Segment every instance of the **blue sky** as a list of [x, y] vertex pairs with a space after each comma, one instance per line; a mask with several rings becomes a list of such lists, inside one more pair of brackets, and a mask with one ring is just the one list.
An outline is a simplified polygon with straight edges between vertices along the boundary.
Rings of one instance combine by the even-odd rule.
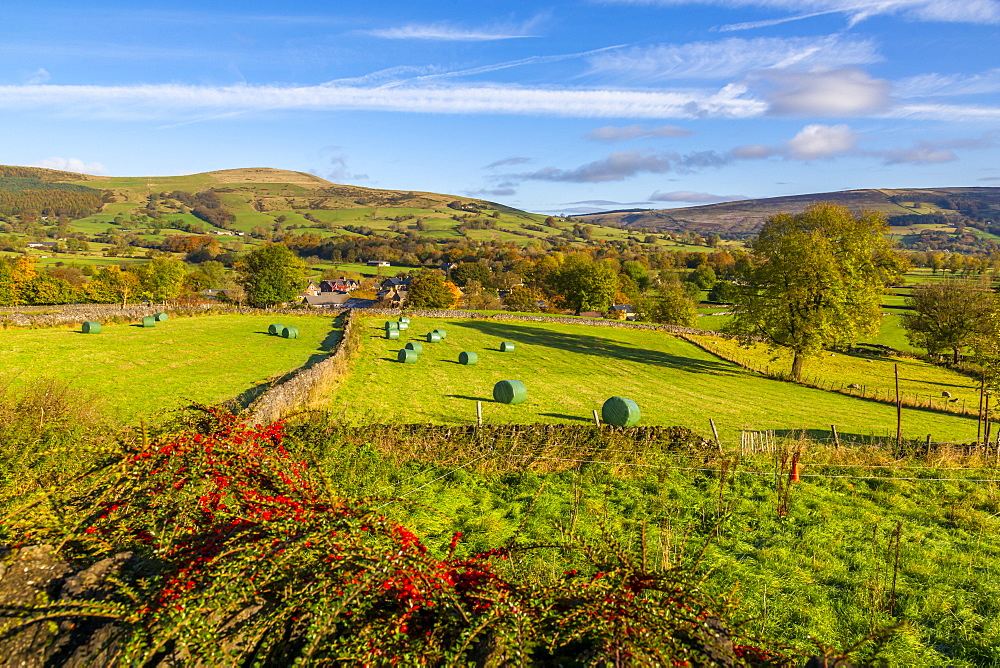
[[440, 2], [282, 2], [37, 2], [0, 7], [0, 162], [115, 175], [167, 175], [256, 166], [308, 171], [342, 184], [479, 196], [537, 212], [567, 213], [635, 206], [665, 208], [726, 200], [871, 187], [1000, 186], [1000, 0], [595, 0]]

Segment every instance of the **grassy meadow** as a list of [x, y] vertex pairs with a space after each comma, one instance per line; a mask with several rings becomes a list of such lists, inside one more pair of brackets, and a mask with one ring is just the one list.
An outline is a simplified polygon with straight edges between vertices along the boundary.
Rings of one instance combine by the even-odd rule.
[[[334, 414], [354, 423], [468, 423], [476, 421], [476, 400], [484, 401], [484, 420], [493, 423], [587, 423], [608, 397], [618, 395], [634, 399], [643, 411], [643, 424], [684, 426], [706, 434], [712, 417], [725, 440], [737, 439], [740, 429], [771, 430], [784, 433], [806, 430], [825, 437], [834, 423], [843, 438], [895, 435], [895, 407], [767, 378], [716, 356], [683, 339], [657, 331], [549, 323], [414, 318], [397, 342], [382, 337], [384, 319], [360, 318], [361, 344], [348, 376], [332, 395], [329, 405]], [[932, 433], [936, 440], [974, 440], [976, 420], [922, 410], [903, 410], [907, 434], [917, 437]], [[493, 384], [508, 379], [520, 379], [527, 385], [528, 401], [515, 407], [492, 402]], [[424, 351], [415, 364], [400, 364], [395, 357], [408, 340], [423, 341]], [[480, 356], [477, 366], [460, 365], [457, 358], [462, 351], [474, 351]], [[446, 330], [447, 338], [437, 343], [426, 343], [424, 334], [439, 327]], [[500, 342], [515, 342], [514, 353], [499, 353]]]
[[[341, 337], [330, 316], [244, 315], [210, 315], [173, 318], [148, 329], [134, 324], [104, 324], [101, 334], [82, 334], [79, 328], [7, 329], [0, 336], [0, 381], [16, 388], [50, 378], [67, 382], [78, 392], [97, 396], [106, 412], [120, 422], [134, 422], [141, 418], [153, 419], [190, 402], [213, 404], [256, 393], [261, 384], [325, 356]], [[267, 334], [268, 325], [275, 322], [299, 328], [299, 339], [285, 339]]]

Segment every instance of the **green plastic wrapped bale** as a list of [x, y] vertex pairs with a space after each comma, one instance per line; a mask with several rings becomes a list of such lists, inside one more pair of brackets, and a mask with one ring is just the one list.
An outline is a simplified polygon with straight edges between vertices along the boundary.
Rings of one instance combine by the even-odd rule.
[[400, 350], [397, 357], [398, 361], [402, 363], [416, 363], [418, 357], [418, 353], [412, 349], [405, 349]]
[[515, 348], [515, 344], [511, 342], [502, 342], [500, 345], [500, 352], [513, 352]]
[[406, 344], [405, 349], [411, 350], [418, 354], [422, 353], [423, 349], [422, 343], [415, 341], [411, 341]]
[[284, 330], [285, 326], [281, 324], [271, 324], [268, 328], [268, 333], [272, 335], [280, 336], [282, 331]]
[[426, 338], [427, 342], [440, 342], [441, 338], [437, 331], [427, 333]]
[[617, 396], [613, 396], [606, 401], [602, 407], [602, 418], [605, 423], [615, 426], [624, 427], [631, 427], [637, 425], [641, 418], [641, 413], [637, 404], [632, 400]]
[[400, 335], [399, 330], [385, 330], [385, 338], [391, 340], [398, 340]]
[[459, 363], [463, 365], [476, 365], [478, 362], [478, 357], [477, 353], [473, 352], [466, 351], [459, 354]]
[[397, 319], [399, 323], [404, 323], [409, 324], [410, 322], [410, 318], [405, 316], [401, 316]]
[[441, 329], [437, 329], [433, 331], [436, 332], [442, 340], [447, 338], [447, 335], [445, 330]]
[[384, 327], [385, 331], [394, 330], [398, 330], [399, 328], [397, 322], [390, 321], [386, 321]]
[[163, 312], [160, 312], [153, 315], [154, 319], [158, 322], [163, 322], [168, 320], [168, 314], [167, 314]]
[[156, 322], [154, 316], [146, 316], [142, 318], [142, 327], [147, 328], [155, 327]]
[[281, 332], [281, 337], [288, 339], [297, 339], [299, 334], [297, 327], [284, 327]]
[[100, 333], [102, 328], [101, 323], [91, 321], [87, 321], [82, 324], [82, 333]]
[[525, 385], [521, 381], [515, 380], [505, 380], [497, 383], [493, 389], [493, 394], [494, 400], [500, 403], [515, 405], [524, 402], [527, 398]]
[[397, 323], [397, 329], [400, 331], [404, 331], [408, 330], [409, 326], [409, 323], [401, 321]]

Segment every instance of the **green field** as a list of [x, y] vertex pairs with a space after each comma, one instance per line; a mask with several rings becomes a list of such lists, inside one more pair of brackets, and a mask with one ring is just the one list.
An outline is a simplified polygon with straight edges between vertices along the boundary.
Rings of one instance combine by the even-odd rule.
[[[725, 439], [735, 439], [741, 429], [789, 431], [810, 430], [825, 435], [834, 423], [840, 433], [861, 437], [895, 434], [895, 409], [891, 406], [762, 377], [707, 352], [682, 339], [656, 331], [565, 324], [416, 318], [398, 342], [380, 336], [383, 320], [368, 318], [359, 320], [362, 341], [350, 374], [331, 398], [330, 409], [356, 423], [391, 422], [474, 423], [477, 399], [484, 402], [484, 420], [496, 423], [587, 423], [608, 397], [618, 395], [634, 399], [644, 412], [643, 424], [683, 425], [705, 434], [713, 417]], [[910, 435], [934, 434], [935, 439], [974, 440], [976, 420], [919, 410], [904, 410], [903, 420]], [[528, 387], [528, 401], [516, 407], [492, 402], [492, 385], [505, 379], [521, 379]], [[399, 364], [395, 354], [409, 340], [422, 340], [427, 331], [439, 328], [447, 330], [447, 338], [438, 343], [426, 343], [417, 364]], [[478, 366], [463, 366], [456, 361], [463, 350], [479, 353]], [[500, 353], [497, 346], [505, 340], [516, 343], [515, 353]]]
[[[108, 414], [123, 422], [161, 417], [165, 411], [193, 402], [215, 404], [252, 392], [261, 383], [321, 358], [333, 348], [341, 335], [329, 316], [247, 315], [210, 315], [174, 318], [148, 329], [131, 324], [106, 324], [100, 334], [83, 335], [78, 329], [7, 329], [0, 336], [0, 356], [3, 360], [0, 381], [17, 387], [49, 378], [65, 381], [80, 392], [99, 396]], [[275, 322], [299, 328], [299, 339], [284, 339], [266, 334], [268, 325]]]

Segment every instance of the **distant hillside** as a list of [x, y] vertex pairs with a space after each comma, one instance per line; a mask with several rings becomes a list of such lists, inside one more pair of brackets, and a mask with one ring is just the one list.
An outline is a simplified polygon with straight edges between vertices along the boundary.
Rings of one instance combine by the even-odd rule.
[[976, 188], [887, 189], [867, 189], [748, 200], [675, 209], [640, 212], [611, 212], [574, 216], [574, 218], [595, 224], [620, 226], [673, 232], [692, 231], [705, 236], [713, 233], [730, 237], [747, 237], [757, 233], [767, 218], [779, 212], [798, 213], [816, 202], [832, 202], [846, 206], [853, 211], [872, 210], [882, 212], [888, 217], [905, 216], [944, 215], [979, 220], [1000, 219], [1000, 188], [980, 187]]

